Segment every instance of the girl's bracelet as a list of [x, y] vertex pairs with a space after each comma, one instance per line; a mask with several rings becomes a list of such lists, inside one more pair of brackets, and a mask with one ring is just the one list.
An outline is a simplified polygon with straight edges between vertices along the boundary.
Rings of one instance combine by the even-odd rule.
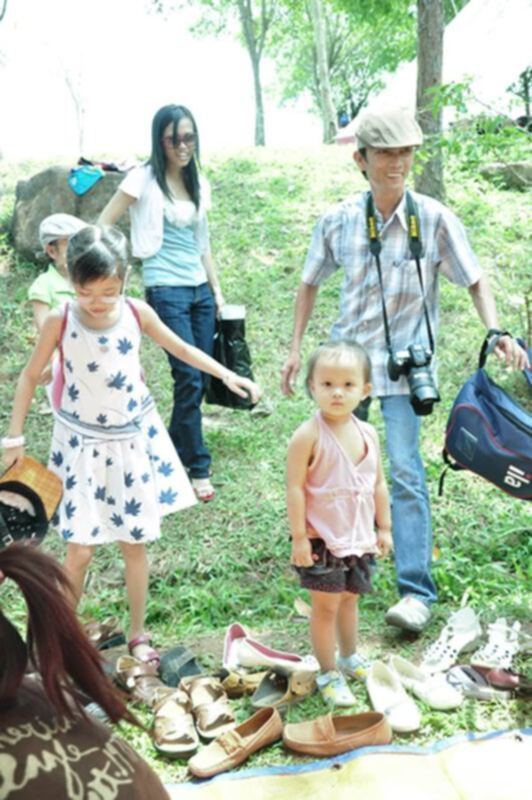
[[6, 436], [1, 439], [1, 445], [3, 449], [11, 449], [25, 446], [26, 442], [26, 439], [24, 435], [21, 435], [17, 437], [12, 437]]

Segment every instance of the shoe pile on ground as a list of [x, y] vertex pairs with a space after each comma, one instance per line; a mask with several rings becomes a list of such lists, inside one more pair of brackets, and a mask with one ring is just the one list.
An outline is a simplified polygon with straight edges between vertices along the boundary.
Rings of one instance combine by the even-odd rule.
[[[482, 629], [474, 610], [465, 607], [452, 614], [435, 642], [426, 648], [419, 666], [396, 654], [371, 663], [358, 654], [345, 658], [338, 656], [336, 670], [321, 674], [315, 658], [273, 649], [256, 640], [239, 622], [229, 626], [224, 640], [223, 667], [216, 675], [203, 675], [192, 653], [181, 645], [162, 655], [160, 664], [143, 662], [130, 655], [120, 656], [116, 662], [115, 679], [133, 701], [142, 703], [154, 712], [153, 741], [158, 752], [170, 758], [187, 759], [190, 773], [198, 778], [207, 778], [240, 765], [253, 753], [282, 739], [284, 746], [298, 753], [320, 757], [331, 757], [356, 748], [389, 744], [394, 732], [405, 734], [418, 730], [422, 722], [422, 713], [415, 700], [438, 712], [456, 709], [468, 697], [491, 700], [507, 698], [512, 694], [531, 695], [531, 682], [512, 670], [512, 660], [523, 644], [518, 623], [509, 624], [502, 618], [487, 626], [487, 639], [481, 648]], [[287, 707], [304, 699], [318, 689], [332, 712], [304, 722], [283, 725], [281, 714]], [[356, 699], [347, 681], [351, 679], [364, 683], [373, 712], [335, 714], [335, 708], [352, 708]], [[255, 713], [240, 724], [236, 724], [230, 701], [248, 695]], [[401, 605], [409, 614], [408, 625], [421, 624], [424, 614], [411, 602]], [[470, 665], [457, 664], [459, 657], [469, 651], [475, 651]]]

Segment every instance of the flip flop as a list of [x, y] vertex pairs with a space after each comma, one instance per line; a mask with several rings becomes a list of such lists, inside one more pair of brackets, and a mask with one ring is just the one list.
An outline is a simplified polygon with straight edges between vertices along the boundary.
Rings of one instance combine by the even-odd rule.
[[191, 705], [189, 696], [181, 688], [175, 691], [164, 695], [153, 705], [154, 715], [153, 739], [155, 748], [163, 755], [175, 758], [188, 758], [196, 752], [199, 744], [198, 736], [194, 726], [194, 721], [191, 713]]
[[181, 683], [181, 688], [188, 692], [198, 733], [205, 740], [215, 739], [221, 734], [233, 729], [236, 724], [234, 715], [229, 705], [227, 696], [219, 680], [211, 677], [205, 677], [185, 678]]
[[198, 664], [193, 653], [182, 645], [178, 645], [162, 654], [160, 660], [159, 673], [162, 680], [167, 686], [176, 687], [178, 686], [182, 678], [202, 674], [202, 669]]

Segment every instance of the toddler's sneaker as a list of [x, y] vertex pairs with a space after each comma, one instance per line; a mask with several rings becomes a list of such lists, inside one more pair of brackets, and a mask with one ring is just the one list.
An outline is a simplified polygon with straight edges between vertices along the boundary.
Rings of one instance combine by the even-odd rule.
[[363, 681], [366, 679], [371, 663], [359, 654], [353, 653], [347, 657], [337, 656], [337, 665], [340, 671], [346, 676], [355, 679]]
[[340, 671], [330, 671], [319, 674], [315, 680], [322, 696], [328, 705], [340, 707], [349, 707], [353, 706], [355, 702], [355, 698], [347, 685], [344, 675]]

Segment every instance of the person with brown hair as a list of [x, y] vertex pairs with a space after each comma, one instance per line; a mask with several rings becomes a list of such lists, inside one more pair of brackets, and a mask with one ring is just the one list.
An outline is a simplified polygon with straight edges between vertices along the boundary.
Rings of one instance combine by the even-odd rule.
[[[103, 671], [99, 655], [88, 639], [67, 598], [72, 591], [67, 577], [60, 565], [51, 557], [33, 547], [15, 543], [0, 552], [0, 800], [66, 800], [74, 797], [79, 799], [132, 800], [136, 798], [167, 800], [169, 796], [155, 773], [114, 731], [87, 715], [82, 703], [83, 694], [88, 696], [104, 710], [112, 722], [126, 721], [135, 725], [140, 725], [120, 699]], [[29, 610], [26, 642], [1, 608], [3, 584], [8, 579], [12, 580], [23, 595]]]

